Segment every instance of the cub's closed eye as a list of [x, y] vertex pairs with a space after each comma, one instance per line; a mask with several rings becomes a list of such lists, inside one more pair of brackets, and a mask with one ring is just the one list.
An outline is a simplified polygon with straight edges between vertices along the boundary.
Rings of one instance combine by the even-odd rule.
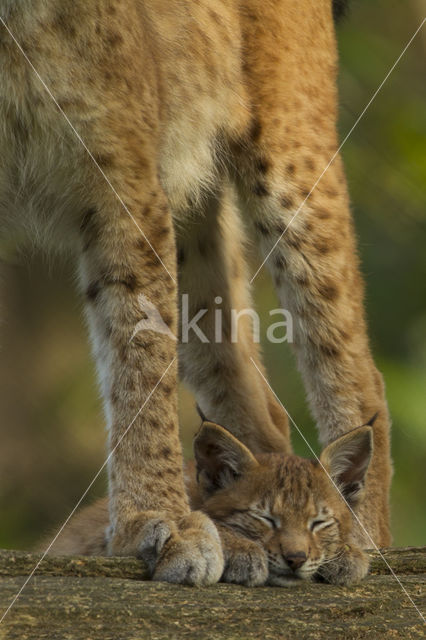
[[266, 516], [261, 516], [261, 519], [268, 523], [268, 525], [275, 529], [276, 527], [277, 529], [277, 524], [275, 520], [273, 518]]
[[321, 526], [322, 529], [324, 527], [322, 526], [327, 524], [327, 521], [318, 519], [319, 520], [314, 520], [310, 525], [310, 531], [318, 530]]

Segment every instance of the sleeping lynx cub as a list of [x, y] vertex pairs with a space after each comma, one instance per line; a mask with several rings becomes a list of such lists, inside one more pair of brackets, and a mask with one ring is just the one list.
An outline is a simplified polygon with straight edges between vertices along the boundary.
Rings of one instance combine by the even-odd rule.
[[[70, 0], [0, 0], [0, 150], [0, 220], [2, 232], [39, 242], [51, 252], [65, 252], [76, 261], [105, 406], [109, 443], [109, 554], [137, 554], [151, 540], [162, 550], [153, 573], [157, 579], [205, 584], [217, 581], [224, 570], [217, 529], [202, 512], [191, 512], [184, 485], [177, 417], [177, 293], [188, 294], [190, 318], [207, 309], [199, 324], [208, 341], [200, 341], [194, 331], [179, 347], [180, 376], [192, 387], [203, 410], [216, 421], [223, 422], [253, 453], [291, 452], [287, 419], [259, 372], [263, 369], [247, 316], [240, 326], [237, 340], [231, 340], [230, 313], [250, 307], [242, 218], [268, 264], [281, 304], [291, 312], [294, 323], [294, 348], [323, 446], [379, 412], [374, 428], [374, 450], [359, 516], [377, 545], [389, 543], [388, 497], [390, 481], [389, 422], [382, 379], [370, 354], [363, 308], [363, 293], [343, 167], [336, 150], [336, 48], [331, 0]], [[142, 318], [141, 298], [155, 306], [169, 330], [134, 332]], [[220, 344], [215, 338], [214, 316], [218, 297], [222, 298], [223, 325]]]
[[[224, 427], [205, 421], [194, 440], [195, 466], [187, 469], [189, 495], [192, 509], [201, 509], [213, 519], [220, 535], [225, 557], [225, 569], [221, 580], [253, 586], [263, 584], [282, 586], [292, 585], [303, 579], [317, 578], [336, 584], [348, 584], [364, 577], [368, 569], [368, 557], [354, 541], [352, 516], [330, 480], [331, 478], [356, 514], [363, 497], [365, 476], [369, 465], [372, 451], [372, 428], [368, 425], [352, 430], [326, 447], [321, 455], [319, 463], [292, 455], [262, 454], [255, 456]], [[106, 553], [105, 531], [108, 524], [107, 500], [101, 500], [77, 514], [51, 550], [51, 554], [102, 555]], [[154, 573], [157, 556], [162, 551], [146, 539], [139, 552]]]

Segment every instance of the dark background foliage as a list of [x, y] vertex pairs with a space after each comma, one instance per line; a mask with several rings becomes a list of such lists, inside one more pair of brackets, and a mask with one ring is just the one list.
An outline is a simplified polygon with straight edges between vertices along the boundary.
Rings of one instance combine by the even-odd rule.
[[[426, 173], [424, 56], [426, 45], [426, 30], [424, 26], [344, 146], [343, 151], [367, 289], [366, 299], [373, 351], [386, 382], [393, 423], [393, 454], [395, 471], [392, 494], [393, 529], [395, 545], [425, 544], [426, 537], [425, 470], [426, 456], [426, 252], [425, 177]], [[28, 548], [45, 531], [66, 518], [105, 458], [102, 412], [88, 350], [79, 300], [75, 294], [71, 270], [62, 263], [48, 263], [39, 254], [18, 254], [13, 246], [1, 245], [2, 313], [0, 384], [0, 547]], [[354, 0], [349, 16], [339, 25], [341, 111], [340, 130], [343, 139], [420, 23], [422, 2], [415, 0]], [[302, 386], [287, 345], [264, 344], [264, 352], [271, 383], [309, 442], [318, 450], [315, 431], [305, 402]], [[182, 387], [180, 395], [181, 424], [186, 456], [190, 455], [192, 434], [198, 423], [190, 394]], [[255, 299], [266, 325], [267, 310], [277, 305], [266, 271], [256, 281]], [[297, 453], [310, 455], [301, 437], [295, 432], [292, 439]], [[101, 478], [91, 492], [90, 499], [105, 492], [105, 478]]]

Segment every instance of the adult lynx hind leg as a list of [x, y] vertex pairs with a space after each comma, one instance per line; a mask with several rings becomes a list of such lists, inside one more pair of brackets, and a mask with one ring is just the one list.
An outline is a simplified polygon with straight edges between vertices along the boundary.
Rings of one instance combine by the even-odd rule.
[[[182, 343], [179, 351], [181, 376], [193, 390], [202, 409], [209, 419], [223, 424], [255, 452], [291, 452], [287, 417], [269, 389], [252, 365], [251, 357], [263, 371], [254, 322], [245, 255], [245, 238], [233, 191], [228, 184], [215, 195], [210, 196], [189, 219], [178, 227], [179, 292], [183, 307]], [[198, 314], [202, 315], [197, 324], [199, 332], [185, 329], [186, 319], [192, 320]], [[232, 329], [231, 310], [240, 316]]]
[[[294, 12], [286, 1], [275, 3], [273, 13], [253, 2], [244, 24], [246, 47], [246, 81], [255, 109], [252, 130], [236, 151], [241, 197], [282, 303], [293, 314], [295, 351], [322, 445], [354, 427], [364, 424], [378, 411], [378, 416], [374, 426], [374, 454], [367, 481], [365, 501], [360, 513], [360, 519], [376, 544], [385, 545], [390, 543], [388, 502], [391, 472], [389, 438], [389, 419], [382, 379], [375, 366], [369, 348], [363, 305], [363, 284], [360, 274], [344, 174], [340, 157], [336, 158], [322, 175], [337, 148], [336, 123], [336, 47], [330, 2], [313, 3], [304, 0]], [[366, 547], [372, 542], [360, 533]], [[312, 188], [321, 175], [321, 179], [311, 194]]]

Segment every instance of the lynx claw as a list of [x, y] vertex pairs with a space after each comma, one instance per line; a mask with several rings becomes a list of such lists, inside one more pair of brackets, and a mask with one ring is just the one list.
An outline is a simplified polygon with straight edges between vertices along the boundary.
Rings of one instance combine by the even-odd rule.
[[223, 571], [224, 563], [220, 540], [215, 526], [209, 518], [200, 512], [193, 512], [176, 523], [161, 518], [157, 518], [149, 521], [142, 530], [139, 552], [140, 556], [148, 565], [153, 580], [174, 583], [204, 586], [213, 584], [219, 581]]
[[152, 576], [154, 573], [156, 564], [165, 544], [169, 540], [173, 533], [176, 534], [177, 530], [173, 522], [169, 522], [160, 518], [156, 518], [147, 523], [142, 530], [141, 535], [142, 540], [139, 551], [141, 557], [147, 565]]

